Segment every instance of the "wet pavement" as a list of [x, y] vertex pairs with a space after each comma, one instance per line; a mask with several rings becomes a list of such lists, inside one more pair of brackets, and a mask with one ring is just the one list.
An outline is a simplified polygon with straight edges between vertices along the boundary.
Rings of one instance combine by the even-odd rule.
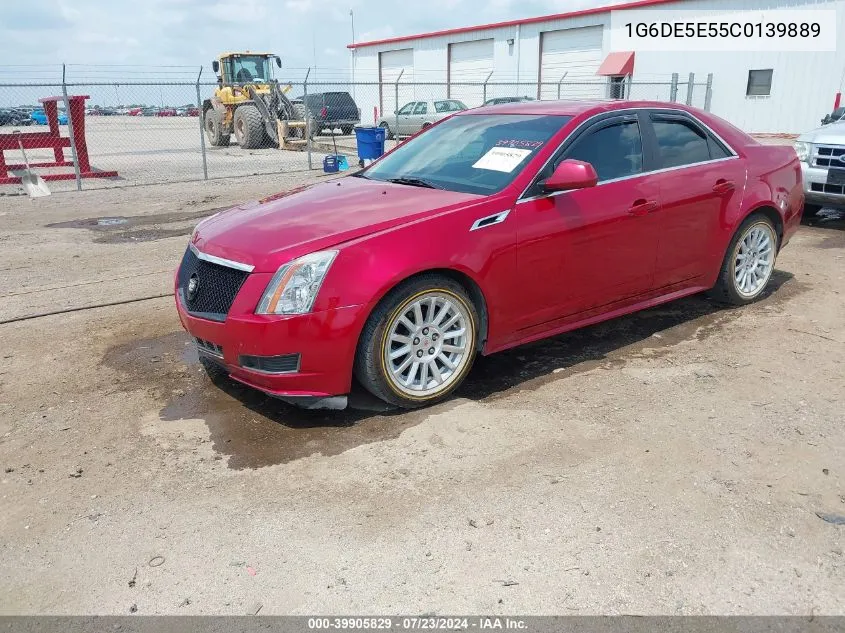
[[[434, 414], [442, 413], [459, 404], [461, 398], [484, 402], [502, 398], [514, 389], [532, 390], [561, 377], [602, 367], [609, 368], [622, 367], [630, 359], [667, 354], [675, 344], [690, 340], [703, 340], [718, 334], [729, 323], [740, 317], [745, 308], [722, 308], [701, 294], [486, 357], [478, 357], [472, 371], [453, 399], [436, 406], [414, 411], [392, 409], [355, 384], [346, 411], [310, 411], [296, 408], [225, 377], [209, 377], [201, 365], [191, 337], [180, 331], [156, 339], [136, 340], [109, 350], [103, 364], [120, 371], [125, 378], [117, 387], [127, 391], [144, 388], [163, 404], [159, 416], [165, 422], [202, 418], [207, 424], [213, 449], [226, 460], [231, 469], [254, 468], [288, 462], [315, 454], [334, 455], [360, 445], [391, 439]], [[754, 306], [775, 305], [803, 291], [805, 287], [789, 273], [776, 271], [766, 296]]]
[[190, 234], [197, 222], [220, 211], [231, 208], [227, 206], [190, 212], [176, 212], [126, 217], [120, 216], [87, 218], [59, 223], [48, 224], [46, 228], [87, 229], [95, 232], [99, 235], [94, 238], [94, 242], [107, 244], [152, 241]]

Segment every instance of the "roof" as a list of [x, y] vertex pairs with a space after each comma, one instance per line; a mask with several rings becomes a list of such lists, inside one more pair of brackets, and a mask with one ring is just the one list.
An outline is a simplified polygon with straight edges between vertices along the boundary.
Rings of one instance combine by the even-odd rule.
[[473, 32], [481, 30], [491, 29], [564, 19], [607, 13], [613, 10], [619, 10], [640, 8], [681, 1], [683, 0], [635, 0], [635, 1], [606, 6], [583, 9], [569, 12], [501, 22], [449, 29], [424, 33], [349, 44], [347, 48], [352, 49], [403, 42], [419, 39]]
[[516, 114], [539, 115], [560, 115], [575, 116], [586, 113], [636, 108], [674, 109], [689, 111], [689, 107], [680, 104], [656, 101], [635, 101], [608, 99], [606, 100], [571, 100], [549, 101], [534, 101], [516, 102], [480, 107], [456, 113], [458, 116], [480, 114]]

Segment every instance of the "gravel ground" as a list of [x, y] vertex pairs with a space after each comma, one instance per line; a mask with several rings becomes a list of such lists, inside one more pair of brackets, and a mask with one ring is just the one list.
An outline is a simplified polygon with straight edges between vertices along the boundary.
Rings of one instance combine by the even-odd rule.
[[[0, 324], [0, 568], [0, 614], [245, 614], [369, 613], [845, 614], [845, 526], [830, 523], [845, 514], [845, 370], [845, 217], [830, 213], [804, 226], [780, 256], [769, 296], [743, 309], [719, 309], [700, 295], [480, 360], [455, 399], [411, 414], [385, 410], [357, 393], [354, 410], [303, 413], [224, 380], [214, 384], [202, 373], [169, 297]], [[39, 199], [0, 197], [0, 320], [165, 294], [193, 223], [216, 209], [320, 176], [284, 174], [269, 177], [82, 192]]]

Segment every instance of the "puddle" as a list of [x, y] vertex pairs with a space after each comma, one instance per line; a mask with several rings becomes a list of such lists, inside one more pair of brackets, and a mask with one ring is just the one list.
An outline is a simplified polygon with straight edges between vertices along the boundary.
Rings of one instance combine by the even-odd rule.
[[[360, 445], [391, 439], [434, 414], [456, 406], [454, 401], [417, 411], [392, 410], [357, 386], [350, 397], [350, 408], [343, 411], [304, 411], [223, 377], [212, 380], [203, 371], [191, 338], [181, 331], [158, 338], [132, 341], [108, 351], [102, 362], [125, 375], [118, 387], [127, 391], [143, 388], [155, 399], [165, 403], [159, 414], [165, 423], [194, 418], [204, 420], [209, 428], [213, 450], [228, 458], [228, 467], [235, 469], [254, 468], [288, 462], [315, 454], [335, 455]], [[487, 357], [480, 357], [456, 397], [489, 402], [506, 396], [513, 388], [532, 389], [553, 380], [599, 367], [620, 367], [631, 359], [670, 353], [673, 346], [687, 340], [704, 340], [720, 333], [726, 325], [754, 307], [775, 305], [805, 290], [788, 272], [776, 271], [766, 298], [746, 308], [722, 309], [704, 296], [699, 295]]]
[[[227, 206], [199, 211], [183, 212], [171, 212], [158, 214], [128, 217], [119, 216], [113, 217], [95, 217], [45, 225], [49, 228], [87, 229], [99, 234], [92, 240], [97, 243], [118, 243], [151, 241], [190, 234], [198, 221], [222, 210], [231, 208]], [[187, 203], [187, 207], [202, 204], [212, 198], [207, 198], [203, 200]]]
[[161, 420], [168, 422], [194, 418], [204, 419], [209, 429], [213, 450], [228, 457], [228, 466], [234, 469], [253, 468], [287, 462], [315, 454], [335, 455], [360, 445], [397, 437], [403, 430], [420, 422], [438, 408], [400, 414], [358, 389], [350, 398], [353, 407], [342, 411], [307, 411], [292, 406], [224, 377], [212, 380], [205, 374], [192, 341], [186, 333], [178, 332], [159, 338], [136, 341], [111, 349], [103, 360], [105, 364], [126, 373], [128, 379], [123, 385], [129, 390], [145, 387], [152, 396], [168, 403], [160, 411]]

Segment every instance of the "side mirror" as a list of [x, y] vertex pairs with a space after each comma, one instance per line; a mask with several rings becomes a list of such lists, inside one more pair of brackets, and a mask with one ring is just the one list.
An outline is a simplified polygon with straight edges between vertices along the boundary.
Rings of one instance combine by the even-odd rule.
[[212, 63], [212, 68], [215, 73], [218, 73], [219, 71], [220, 65], [218, 60], [214, 60]]
[[276, 64], [278, 68], [282, 68], [282, 64], [281, 60], [279, 56], [275, 56], [275, 58]]
[[568, 159], [563, 161], [558, 165], [553, 174], [542, 183], [542, 187], [547, 191], [560, 191], [586, 188], [595, 186], [598, 181], [598, 176], [593, 166], [589, 163], [572, 159]]

